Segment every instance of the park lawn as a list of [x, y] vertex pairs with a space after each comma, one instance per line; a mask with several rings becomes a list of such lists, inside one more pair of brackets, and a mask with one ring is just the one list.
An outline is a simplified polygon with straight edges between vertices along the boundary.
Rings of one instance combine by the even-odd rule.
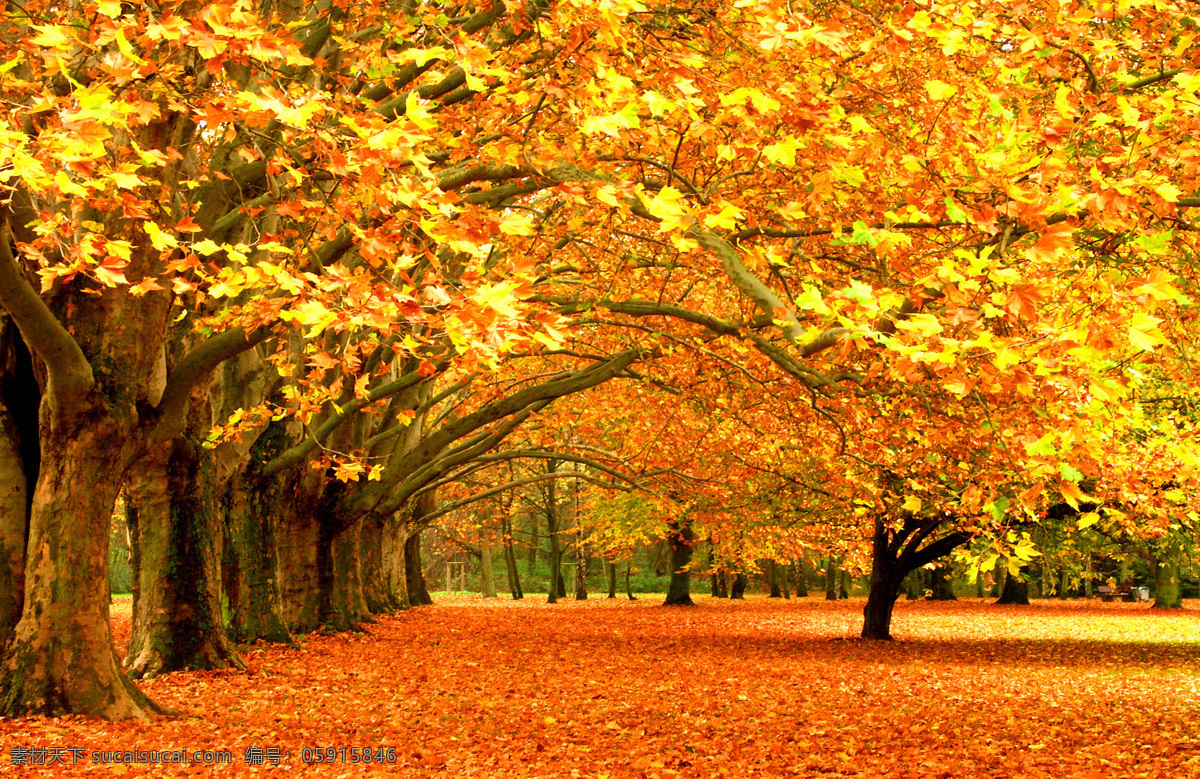
[[[230, 750], [233, 766], [129, 766], [125, 775], [357, 775], [525, 777], [821, 776], [904, 777], [1196, 777], [1200, 766], [1200, 602], [1181, 612], [1159, 613], [1139, 604], [1045, 601], [1026, 607], [997, 607], [983, 601], [898, 603], [892, 644], [856, 640], [863, 600], [829, 603], [817, 598], [734, 602], [700, 598], [697, 608], [662, 608], [660, 598], [545, 602], [443, 597], [437, 606], [383, 618], [364, 633], [304, 637], [298, 647], [246, 647], [247, 672], [170, 673], [142, 684], [153, 697], [186, 713], [147, 724], [109, 723], [81, 718], [0, 720], [0, 773], [8, 772], [12, 747], [80, 747], [85, 761], [72, 768], [17, 768], [13, 775], [121, 775], [121, 766], [91, 764], [91, 750]], [[312, 748], [394, 748], [392, 766], [351, 764], [348, 750], [335, 766], [305, 767]], [[279, 748], [282, 765], [257, 767], [244, 760], [247, 747]], [[127, 600], [114, 606], [114, 635], [122, 649], [129, 635]]]

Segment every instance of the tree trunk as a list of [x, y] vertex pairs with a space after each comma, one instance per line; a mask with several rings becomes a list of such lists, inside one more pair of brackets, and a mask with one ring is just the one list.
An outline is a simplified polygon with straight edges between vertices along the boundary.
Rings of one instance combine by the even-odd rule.
[[[548, 603], [556, 603], [559, 597], [565, 597], [565, 586], [561, 570], [562, 551], [558, 534], [557, 495], [555, 479], [550, 479], [546, 486], [546, 515], [549, 550], [548, 558], [550, 573]], [[557, 461], [550, 458], [547, 462], [547, 473], [554, 474], [557, 470]]]
[[748, 578], [745, 573], [737, 572], [730, 587], [730, 599], [744, 599], [744, 594], [748, 584]]
[[876, 518], [873, 535], [872, 566], [867, 604], [864, 609], [864, 621], [861, 638], [871, 640], [892, 640], [890, 625], [895, 602], [904, 578], [907, 573], [897, 561], [894, 550], [889, 547], [889, 535], [883, 520]]
[[433, 605], [433, 603], [426, 586], [421, 557], [420, 530], [416, 530], [409, 535], [405, 547], [406, 582], [410, 600], [413, 606]]
[[775, 560], [771, 559], [764, 560], [763, 566], [769, 589], [769, 598], [782, 598], [783, 594], [779, 582], [779, 575], [778, 566]]
[[719, 570], [716, 575], [716, 591], [713, 595], [718, 598], [726, 599], [730, 597], [729, 586], [730, 585], [728, 572], [724, 570]]
[[1005, 577], [1003, 589], [996, 603], [1000, 605], [1029, 605], [1028, 590], [1027, 582], [1019, 575], [1010, 574]]
[[1183, 608], [1182, 595], [1180, 584], [1180, 563], [1167, 563], [1157, 562], [1155, 567], [1156, 587], [1156, 596], [1152, 608]]
[[[251, 466], [233, 477], [224, 489], [225, 519], [222, 570], [223, 591], [228, 603], [226, 626], [230, 637], [236, 641], [247, 642], [259, 640], [292, 644], [292, 639], [283, 616], [283, 606], [279, 588], [277, 528], [293, 503], [296, 472], [281, 474], [277, 477], [263, 477], [257, 474], [254, 464], [261, 461], [258, 447], [251, 456]], [[262, 436], [260, 444], [275, 435], [276, 430]]]
[[16, 428], [6, 408], [0, 407], [0, 647], [7, 643], [21, 616], [24, 590], [25, 559], [28, 527], [28, 483]]
[[617, 596], [617, 574], [615, 561], [605, 560], [605, 569], [608, 586], [608, 599], [615, 599]]
[[7, 643], [21, 617], [24, 594], [25, 566], [30, 514], [30, 503], [36, 484], [40, 454], [38, 434], [38, 411], [40, 396], [29, 353], [15, 326], [7, 321], [0, 334], [0, 351], [4, 358], [0, 366], [0, 653]]
[[937, 601], [955, 601], [957, 599], [945, 568], [939, 566], [932, 569], [930, 573], [930, 588], [932, 592], [931, 599]]
[[670, 522], [671, 531], [667, 539], [670, 545], [671, 555], [671, 573], [667, 596], [664, 605], [694, 605], [690, 595], [690, 569], [694, 546], [693, 522], [689, 517], [684, 519]]
[[788, 576], [790, 566], [776, 564], [776, 573], [777, 581], [780, 586], [784, 599], [791, 599], [791, 594]]
[[133, 678], [146, 678], [169, 671], [246, 668], [225, 632], [221, 610], [221, 524], [216, 507], [213, 467], [209, 454], [192, 435], [185, 434], [141, 458], [131, 472], [126, 500], [126, 516], [132, 542], [131, 560], [133, 603], [132, 633], [124, 665]]
[[480, 542], [481, 574], [481, 586], [483, 598], [497, 598], [497, 592], [495, 582], [491, 548], [485, 533]]
[[523, 591], [521, 586], [518, 567], [513, 543], [511, 518], [506, 507], [502, 515], [502, 526], [506, 572], [508, 586], [513, 600], [523, 600]]
[[393, 610], [405, 610], [412, 607], [408, 592], [405, 558], [405, 545], [407, 538], [407, 527], [394, 515], [383, 521], [381, 533], [381, 563], [383, 588]]
[[395, 612], [401, 608], [398, 601], [390, 590], [390, 583], [387, 566], [393, 562], [385, 559], [385, 553], [394, 551], [385, 540], [389, 520], [372, 512], [365, 517], [359, 528], [360, 542], [360, 564], [363, 594], [367, 607], [371, 614], [387, 614]]
[[108, 558], [109, 528], [120, 480], [129, 458], [125, 450], [127, 431], [104, 412], [103, 401], [95, 401], [88, 412], [66, 431], [62, 423], [42, 432], [40, 469], [31, 508], [22, 615], [0, 661], [0, 716], [87, 714], [110, 719], [146, 719], [165, 710], [136, 688], [120, 667], [112, 643], [109, 619]]
[[631, 574], [632, 562], [628, 562], [626, 567], [625, 576], [625, 587], [628, 600], [636, 600], [636, 598], [632, 592], [631, 585]]
[[850, 576], [849, 571], [844, 569], [840, 571], [838, 591], [838, 599], [848, 599], [850, 596]]
[[826, 562], [825, 575], [825, 600], [832, 601], [838, 599], [837, 584], [838, 573], [837, 562], [834, 557], [829, 557]]

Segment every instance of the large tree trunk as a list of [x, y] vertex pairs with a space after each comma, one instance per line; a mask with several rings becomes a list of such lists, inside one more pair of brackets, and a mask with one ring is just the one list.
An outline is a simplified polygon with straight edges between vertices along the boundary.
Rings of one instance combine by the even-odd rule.
[[908, 571], [904, 570], [896, 558], [895, 551], [889, 548], [889, 536], [883, 519], [876, 519], [873, 537], [872, 560], [872, 567], [868, 600], [864, 610], [864, 623], [860, 637], [870, 640], [892, 640], [890, 625], [895, 602], [904, 578]]
[[694, 605], [690, 595], [690, 570], [694, 547], [694, 538], [693, 523], [690, 517], [668, 523], [672, 531], [667, 538], [671, 552], [671, 573], [667, 596], [664, 605]]
[[21, 617], [24, 593], [25, 558], [28, 538], [30, 501], [36, 484], [40, 454], [38, 434], [38, 411], [40, 396], [30, 356], [15, 327], [9, 322], [4, 325], [0, 339], [3, 361], [0, 365], [0, 651], [7, 643]]
[[795, 563], [795, 575], [796, 583], [795, 592], [797, 597], [803, 598], [807, 597], [809, 593], [808, 586], [808, 570], [809, 566], [806, 560], [801, 559]]
[[362, 519], [359, 529], [360, 568], [362, 580], [362, 592], [367, 608], [371, 614], [385, 614], [392, 613], [402, 608], [398, 600], [390, 589], [392, 583], [388, 575], [387, 567], [394, 562], [386, 559], [386, 554], [394, 553], [394, 547], [390, 546], [386, 540], [388, 519], [377, 514], [371, 513]]
[[1021, 575], [1009, 575], [1005, 577], [1004, 585], [999, 598], [996, 602], [999, 605], [1029, 605], [1028, 584]]
[[412, 607], [407, 580], [405, 549], [408, 536], [408, 527], [393, 515], [384, 520], [382, 531], [382, 562], [383, 582], [386, 593], [395, 610], [405, 610]]
[[[225, 490], [225, 538], [222, 571], [223, 588], [228, 604], [228, 633], [236, 641], [248, 642], [259, 640], [291, 644], [292, 638], [283, 614], [283, 602], [280, 594], [277, 533], [279, 524], [288, 519], [289, 507], [294, 505], [296, 472], [285, 472], [276, 477], [262, 477], [251, 469], [244, 470], [231, 479]], [[257, 452], [251, 462], [258, 461]]]
[[730, 587], [730, 599], [744, 599], [744, 594], [748, 584], [748, 578], [745, 573], [737, 572]]
[[1156, 585], [1156, 597], [1152, 608], [1183, 608], [1182, 593], [1180, 585], [1180, 565], [1176, 563], [1166, 563], [1158, 562], [1155, 567]]
[[211, 459], [195, 439], [185, 434], [141, 458], [132, 470], [126, 496], [126, 515], [132, 541], [133, 627], [124, 666], [133, 678], [143, 678], [170, 671], [245, 667], [224, 630], [221, 609], [221, 525], [216, 506]]
[[28, 483], [16, 429], [6, 408], [0, 407], [0, 647], [6, 644], [21, 616], [24, 590], [25, 559], [28, 527]]
[[128, 460], [125, 448], [127, 430], [108, 419], [98, 403], [70, 429], [43, 430], [40, 469], [31, 509], [23, 611], [0, 665], [0, 716], [86, 714], [112, 719], [146, 719], [165, 710], [140, 692], [121, 669], [112, 644], [107, 579], [109, 528], [120, 479]]

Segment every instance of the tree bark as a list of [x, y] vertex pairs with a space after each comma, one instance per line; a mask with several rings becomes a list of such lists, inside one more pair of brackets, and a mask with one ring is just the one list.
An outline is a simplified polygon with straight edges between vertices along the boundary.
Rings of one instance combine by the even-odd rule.
[[491, 547], [485, 531], [485, 535], [481, 539], [480, 543], [481, 561], [481, 587], [483, 597], [489, 599], [497, 597], [493, 566]]
[[996, 605], [1029, 605], [1028, 584], [1022, 576], [1009, 574], [1005, 577], [1004, 585]]
[[838, 600], [837, 582], [838, 576], [838, 561], [831, 556], [826, 560], [825, 575], [825, 600], [830, 601]]
[[637, 599], [632, 592], [631, 585], [631, 574], [632, 562], [628, 562], [626, 566], [625, 577], [625, 588], [628, 600], [632, 601]]
[[[288, 506], [293, 505], [296, 472], [286, 472], [274, 477], [262, 477], [254, 468], [257, 458], [252, 455], [251, 463], [227, 483], [224, 493], [225, 520], [222, 571], [223, 590], [228, 604], [227, 629], [232, 640], [246, 642], [258, 640], [289, 644], [293, 643], [283, 615], [283, 603], [279, 588], [279, 575], [277, 529], [280, 522], [287, 520]], [[270, 431], [262, 438], [268, 438], [278, 431]]]
[[1180, 565], [1176, 563], [1170, 563], [1156, 562], [1155, 568], [1156, 588], [1156, 596], [1152, 608], [1183, 608], [1182, 595], [1180, 584]]
[[930, 573], [930, 577], [931, 581], [930, 588], [932, 592], [931, 599], [937, 601], [955, 601], [957, 599], [950, 581], [947, 575], [947, 569], [943, 567], [939, 566], [934, 568]]
[[109, 527], [120, 481], [113, 476], [124, 471], [129, 458], [124, 454], [127, 432], [106, 416], [100, 407], [79, 424], [43, 432], [39, 477], [32, 499], [23, 610], [0, 664], [0, 716], [88, 714], [112, 720], [148, 718], [166, 711], [137, 689], [122, 670], [112, 645], [107, 578]]
[[[558, 518], [556, 480], [552, 479], [546, 484], [546, 512], [547, 534], [549, 545], [548, 559], [550, 572], [548, 603], [556, 603], [559, 597], [565, 597], [565, 583], [562, 576], [561, 565], [562, 552], [558, 532]], [[547, 461], [546, 472], [552, 474], [557, 471], [557, 461], [552, 459]]]
[[775, 560], [771, 559], [764, 560], [763, 567], [765, 571], [769, 589], [769, 598], [783, 598], [783, 593], [779, 581], [779, 568]]
[[795, 578], [796, 582], [795, 593], [798, 598], [806, 598], [809, 594], [808, 582], [809, 568], [809, 564], [804, 558], [795, 563]]
[[[433, 605], [433, 603], [426, 586], [421, 558], [420, 529], [414, 529], [408, 537], [405, 546], [405, 558], [407, 585], [410, 600], [413, 606]], [[417, 498], [419, 503], [421, 498]]]
[[512, 534], [512, 525], [511, 518], [507, 505], [502, 514], [502, 526], [506, 572], [509, 589], [513, 600], [523, 600], [523, 594]]
[[126, 497], [126, 515], [132, 541], [131, 567], [132, 571], [133, 613], [131, 638], [124, 665], [132, 678], [148, 678], [167, 671], [245, 668], [224, 628], [221, 606], [221, 523], [217, 510], [211, 458], [194, 437], [184, 434], [142, 457], [131, 471]]
[[737, 572], [730, 587], [730, 599], [735, 600], [744, 599], [744, 594], [748, 584], [748, 578], [745, 573]]
[[667, 538], [671, 552], [671, 570], [669, 587], [664, 605], [672, 606], [677, 605], [690, 606], [694, 605], [690, 595], [690, 570], [694, 547], [694, 537], [693, 522], [691, 518], [686, 517], [669, 523], [671, 531]]
[[40, 454], [38, 435], [38, 410], [40, 395], [30, 356], [15, 326], [6, 321], [0, 333], [0, 355], [4, 356], [0, 368], [0, 651], [7, 643], [21, 617], [24, 595], [24, 578], [30, 514], [30, 503], [36, 484]]
[[864, 621], [861, 637], [870, 640], [892, 640], [890, 625], [895, 602], [905, 578], [908, 574], [946, 555], [971, 538], [969, 533], [962, 531], [952, 531], [926, 544], [942, 526], [941, 520], [906, 515], [899, 529], [890, 527], [883, 517], [876, 517], [872, 541], [872, 564], [867, 603], [864, 609]]
[[605, 560], [605, 570], [607, 581], [607, 599], [615, 599], [617, 596], [617, 572], [615, 562], [610, 560]]

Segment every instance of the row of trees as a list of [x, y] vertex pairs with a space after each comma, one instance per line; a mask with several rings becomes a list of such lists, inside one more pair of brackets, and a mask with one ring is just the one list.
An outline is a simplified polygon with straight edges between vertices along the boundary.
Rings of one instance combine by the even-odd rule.
[[[1195, 506], [1195, 247], [1197, 82], [1192, 11], [1173, 2], [892, 4], [660, 2], [289, 2], [46, 3], [10, 2], [0, 28], [6, 63], [0, 70], [0, 303], [6, 313], [0, 417], [0, 714], [81, 712], [122, 720], [160, 711], [128, 678], [172, 668], [238, 665], [230, 638], [280, 640], [323, 624], [341, 629], [405, 603], [417, 529], [489, 491], [544, 483], [550, 523], [561, 478], [599, 480], [610, 504], [607, 549], [635, 543], [649, 531], [620, 508], [619, 490], [642, 496], [674, 548], [673, 571], [689, 569], [695, 538], [713, 541], [719, 567], [841, 544], [868, 529], [872, 583], [863, 636], [888, 638], [891, 609], [906, 574], [957, 549], [976, 549], [981, 566], [1029, 555], [1026, 531], [1059, 504], [1062, 522], [1154, 539], [1167, 566], [1190, 555]], [[109, 515], [123, 491], [135, 540], [135, 631], [123, 669], [112, 652], [105, 581]], [[540, 462], [526, 477], [506, 467]]]

